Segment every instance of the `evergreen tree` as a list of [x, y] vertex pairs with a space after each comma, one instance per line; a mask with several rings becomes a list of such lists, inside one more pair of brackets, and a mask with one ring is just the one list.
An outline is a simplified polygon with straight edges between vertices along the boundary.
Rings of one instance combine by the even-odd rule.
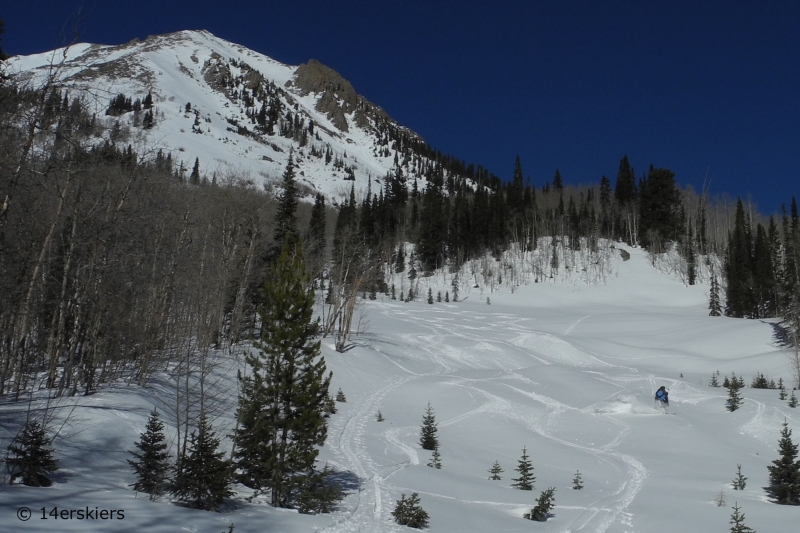
[[311, 216], [307, 233], [307, 242], [309, 246], [310, 253], [315, 258], [321, 259], [325, 257], [326, 243], [325, 197], [319, 192], [315, 197], [315, 202], [311, 212]]
[[532, 509], [530, 513], [526, 513], [522, 516], [527, 519], [541, 522], [545, 522], [550, 515], [550, 511], [555, 507], [554, 498], [555, 487], [550, 487], [541, 493], [537, 501], [536, 506]]
[[584, 487], [583, 483], [582, 476], [579, 470], [578, 470], [574, 478], [573, 479], [573, 490], [580, 490]]
[[772, 462], [772, 465], [768, 467], [770, 484], [769, 491], [778, 504], [800, 505], [800, 461], [798, 461], [798, 445], [794, 444], [791, 439], [792, 433], [788, 426], [788, 422], [784, 421], [778, 448], [780, 457]]
[[385, 420], [385, 419], [383, 416], [381, 411], [379, 409], [376, 416], [376, 421], [379, 422], [381, 422]]
[[306, 514], [311, 514], [330, 513], [334, 511], [339, 501], [343, 498], [343, 494], [341, 486], [332, 479], [335, 471], [327, 465], [321, 472], [313, 472], [308, 476], [307, 480], [298, 497], [298, 512]]
[[438, 443], [434, 449], [431, 459], [427, 465], [428, 466], [437, 469], [442, 469], [441, 458], [439, 451]]
[[782, 378], [779, 378], [778, 385], [778, 389], [780, 390], [779, 397], [780, 400], [785, 400], [787, 397], [785, 386], [783, 382]]
[[137, 477], [136, 482], [132, 485], [135, 491], [148, 494], [151, 501], [155, 500], [165, 492], [169, 469], [169, 455], [163, 423], [159, 418], [158, 412], [154, 409], [150, 414], [144, 432], [140, 434], [140, 441], [135, 443], [140, 452], [128, 451], [134, 456], [135, 460], [127, 460]]
[[726, 401], [726, 409], [732, 412], [738, 409], [743, 403], [743, 398], [739, 392], [740, 386], [738, 382], [735, 379], [730, 382], [728, 389], [728, 397]]
[[750, 229], [746, 219], [742, 202], [740, 198], [737, 203], [734, 226], [729, 238], [727, 252], [725, 260], [725, 272], [727, 279], [726, 308], [726, 315], [734, 317], [750, 317], [754, 307], [753, 282], [753, 268]]
[[446, 291], [445, 296], [445, 300], [443, 300], [447, 303], [451, 302], [450, 301], [449, 295], [449, 291]]
[[744, 513], [739, 514], [740, 509], [738, 506], [738, 502], [735, 502], [734, 508], [730, 521], [731, 526], [730, 533], [757, 533], [753, 529], [745, 525], [744, 521], [745, 517]]
[[29, 420], [9, 446], [6, 460], [6, 464], [10, 477], [11, 485], [18, 477], [23, 485], [37, 487], [48, 487], [53, 484], [48, 475], [58, 470], [57, 461], [53, 456], [54, 452], [51, 439], [48, 439], [45, 427], [35, 420]]
[[434, 301], [432, 292], [432, 288], [429, 287], [427, 302], [429, 304], [434, 304]]
[[282, 183], [282, 189], [278, 199], [278, 209], [275, 218], [275, 228], [273, 238], [272, 258], [278, 258], [285, 240], [292, 247], [299, 242], [299, 235], [297, 227], [296, 210], [298, 201], [297, 196], [297, 184], [295, 178], [293, 152], [290, 150], [289, 158], [283, 174]]
[[709, 302], [709, 316], [722, 316], [722, 309], [720, 301], [720, 290], [718, 281], [715, 274], [712, 271], [711, 280]]
[[518, 462], [517, 468], [515, 469], [519, 474], [519, 478], [512, 478], [512, 486], [520, 490], [527, 490], [529, 491], [533, 489], [533, 484], [536, 478], [533, 474], [534, 470], [526, 449], [524, 446], [521, 458]]
[[179, 459], [176, 468], [176, 474], [171, 491], [177, 500], [188, 503], [192, 508], [217, 511], [224, 499], [231, 496], [230, 484], [232, 475], [230, 462], [224, 459], [225, 451], [218, 451], [220, 443], [208, 422], [205, 414], [201, 414], [197, 430], [192, 432], [190, 439], [190, 443], [185, 455]]
[[737, 473], [735, 478], [733, 479], [732, 484], [734, 490], [744, 490], [746, 487], [746, 481], [748, 478], [742, 475], [741, 470], [741, 464], [737, 464]]
[[488, 479], [493, 480], [502, 480], [500, 474], [504, 472], [504, 471], [499, 463], [496, 459], [492, 466], [488, 472], [491, 474]]
[[336, 395], [336, 401], [342, 403], [346, 403], [347, 399], [341, 388], [339, 388]]
[[423, 418], [420, 434], [420, 445], [422, 449], [433, 451], [438, 445], [438, 440], [437, 435], [438, 429], [434, 412], [431, 405], [429, 401]]
[[200, 181], [199, 166], [199, 158], [196, 158], [189, 180], [192, 185], [198, 185]]
[[708, 386], [717, 388], [720, 386], [718, 380], [718, 371], [714, 372], [713, 372]]
[[238, 426], [234, 437], [235, 447], [234, 454], [242, 482], [258, 491], [270, 489], [272, 506], [288, 507], [314, 466], [318, 452], [317, 446], [323, 445], [328, 431], [324, 412], [331, 376], [326, 374], [325, 360], [320, 355], [320, 342], [315, 339], [318, 329], [318, 321], [311, 322], [314, 312], [313, 287], [306, 273], [300, 249], [285, 244], [271, 274], [264, 282], [263, 302], [259, 309], [262, 326], [260, 340], [253, 343], [259, 353], [246, 355], [245, 360], [252, 371], [247, 375], [239, 375], [241, 390], [237, 412]]
[[420, 507], [420, 499], [418, 493], [414, 492], [408, 499], [403, 493], [401, 499], [397, 501], [395, 509], [391, 513], [398, 524], [414, 528], [422, 528], [428, 525], [429, 515]]
[[796, 408], [798, 404], [798, 400], [795, 394], [794, 390], [793, 389], [788, 403], [788, 406], [792, 408]]

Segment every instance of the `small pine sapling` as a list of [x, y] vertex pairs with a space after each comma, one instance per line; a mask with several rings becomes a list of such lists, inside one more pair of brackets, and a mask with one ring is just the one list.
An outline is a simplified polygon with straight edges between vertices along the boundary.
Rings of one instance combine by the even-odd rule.
[[438, 445], [438, 440], [437, 435], [438, 429], [434, 412], [429, 401], [428, 403], [422, 423], [420, 434], [420, 445], [422, 449], [433, 451]]
[[169, 469], [170, 468], [168, 446], [164, 432], [164, 426], [160, 419], [157, 411], [153, 410], [150, 414], [144, 432], [140, 434], [140, 441], [133, 443], [139, 451], [128, 451], [136, 460], [126, 460], [136, 475], [136, 482], [131, 485], [135, 491], [148, 494], [150, 500], [154, 501], [165, 492]]
[[[396, 300], [396, 291], [395, 286], [393, 283], [391, 286], [391, 300]], [[402, 295], [401, 298], [402, 300]]]
[[788, 426], [788, 422], [784, 421], [778, 448], [780, 457], [767, 466], [769, 473], [770, 485], [768, 489], [775, 501], [780, 504], [791, 505], [800, 505], [800, 461], [798, 461], [798, 445], [792, 442], [792, 431]]
[[53, 456], [52, 440], [48, 438], [46, 428], [35, 420], [29, 420], [17, 436], [8, 447], [8, 452], [5, 463], [10, 476], [11, 485], [18, 477], [23, 485], [35, 487], [48, 487], [52, 485], [52, 481], [48, 475], [58, 470], [57, 461]]
[[323, 409], [324, 417], [327, 418], [331, 416], [332, 414], [336, 414], [337, 410], [335, 400], [328, 393], [323, 401]]
[[724, 493], [724, 489], [721, 489], [719, 493], [714, 499], [714, 503], [717, 507], [721, 507], [726, 505], [725, 495]]
[[431, 459], [427, 465], [428, 466], [437, 469], [441, 469], [442, 467], [441, 460], [441, 456], [439, 452], [439, 448], [438, 443], [434, 449]]
[[791, 395], [789, 399], [788, 406], [792, 408], [796, 408], [798, 404], [798, 400], [793, 389]]
[[339, 388], [336, 397], [336, 401], [342, 403], [346, 403], [347, 401], [346, 397], [341, 388]]
[[432, 295], [432, 290], [429, 286], [427, 301], [428, 304], [433, 304], [434, 302], [433, 293]]
[[429, 518], [428, 513], [421, 508], [420, 501], [418, 493], [414, 492], [408, 499], [403, 493], [401, 499], [397, 501], [395, 509], [391, 513], [398, 524], [414, 528], [422, 528], [427, 526]]
[[550, 511], [555, 507], [554, 498], [555, 487], [550, 487], [541, 493], [537, 501], [536, 506], [532, 509], [530, 513], [526, 513], [522, 516], [527, 519], [541, 522], [545, 522], [550, 515]]
[[386, 419], [383, 416], [381, 411], [379, 409], [378, 412], [376, 416], [376, 421], [378, 422], [382, 422]]
[[731, 384], [728, 388], [728, 397], [726, 401], [726, 409], [731, 412], [735, 411], [740, 408], [743, 403], [743, 398], [739, 392], [739, 388], [738, 383], [734, 380], [732, 380]]
[[448, 303], [450, 302], [449, 291], [446, 291], [445, 296], [445, 302]]
[[504, 472], [501, 466], [496, 459], [492, 466], [488, 472], [491, 474], [488, 479], [493, 480], [502, 480], [500, 474]]
[[517, 468], [515, 469], [519, 474], [519, 478], [512, 478], [512, 486], [520, 490], [527, 490], [529, 491], [533, 489], [533, 484], [536, 478], [533, 474], [534, 470], [526, 449], [524, 446], [521, 458], [518, 462]]
[[746, 481], [748, 478], [742, 475], [741, 468], [741, 464], [737, 464], [737, 473], [735, 478], [733, 479], [732, 484], [734, 490], [744, 490], [746, 487]]
[[583, 483], [582, 476], [579, 470], [578, 469], [575, 476], [572, 481], [573, 481], [573, 490], [580, 490], [584, 487]]
[[730, 521], [731, 526], [730, 533], [757, 533], [753, 529], [745, 525], [744, 521], [745, 517], [744, 513], [740, 513], [740, 507], [738, 507], [738, 502], [734, 502], [733, 511]]
[[438, 291], [436, 301], [440, 303], [442, 302], [442, 298], [441, 291]]
[[712, 373], [711, 378], [709, 382], [709, 386], [711, 387], [715, 387], [715, 388], [720, 386], [718, 379], [719, 371], [717, 370], [716, 372]]

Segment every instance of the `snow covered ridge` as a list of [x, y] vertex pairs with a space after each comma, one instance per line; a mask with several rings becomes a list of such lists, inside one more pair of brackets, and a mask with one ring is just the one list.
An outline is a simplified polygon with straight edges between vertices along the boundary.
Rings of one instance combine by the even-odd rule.
[[[119, 45], [80, 44], [32, 56], [16, 56], [7, 61], [6, 72], [20, 85], [38, 87], [51, 78], [73, 97], [80, 93], [92, 111], [112, 125], [116, 120], [133, 132], [126, 140], [138, 154], [171, 153], [176, 165], [190, 170], [197, 158], [205, 178], [235, 175], [261, 183], [278, 180], [286, 164], [290, 149], [294, 149], [298, 181], [309, 187], [311, 193], [320, 192], [336, 203], [354, 187], [359, 195], [368, 189], [370, 179], [379, 181], [400, 164], [410, 187], [415, 178], [420, 188], [426, 185], [425, 175], [432, 165], [429, 158], [409, 148], [425, 146], [420, 136], [393, 121], [384, 110], [357, 94], [351, 84], [336, 72], [314, 60], [298, 67], [286, 65], [254, 51], [219, 38], [206, 31], [183, 31]], [[108, 117], [109, 104], [122, 93], [133, 102], [152, 96], [152, 121], [143, 123], [142, 111], [129, 109]]]

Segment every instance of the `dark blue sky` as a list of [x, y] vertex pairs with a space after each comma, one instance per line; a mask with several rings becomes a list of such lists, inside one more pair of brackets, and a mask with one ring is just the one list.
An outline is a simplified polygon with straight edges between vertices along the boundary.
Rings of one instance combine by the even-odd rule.
[[421, 134], [431, 145], [467, 161], [483, 165], [502, 178], [510, 179], [515, 155], [521, 155], [524, 172], [539, 187], [559, 168], [567, 183], [597, 183], [604, 173], [614, 184], [620, 158], [627, 153], [639, 177], [651, 164], [675, 170], [677, 182], [700, 188], [707, 174], [712, 193], [753, 198], [763, 213], [773, 213], [800, 191], [800, 3], [793, 0], [644, 2], [631, 0], [505, 1], [295, 1], [243, 0], [228, 2], [31, 0], [3, 3], [0, 12], [7, 24], [2, 46], [8, 54], [29, 54], [54, 48], [70, 38], [74, 16], [82, 9], [78, 27], [82, 41], [112, 44], [183, 29], [203, 29], [291, 65], [315, 58], [340, 72], [362, 94], [387, 110], [396, 120]]

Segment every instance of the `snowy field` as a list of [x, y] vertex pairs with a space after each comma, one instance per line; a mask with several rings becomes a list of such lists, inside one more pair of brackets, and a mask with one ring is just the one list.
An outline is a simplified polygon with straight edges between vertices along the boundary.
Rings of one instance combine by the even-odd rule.
[[[337, 469], [348, 494], [333, 515], [308, 516], [245, 500], [249, 493], [242, 485], [220, 514], [183, 508], [164, 498], [154, 504], [126, 487], [135, 481], [126, 461], [154, 405], [167, 414], [173, 401], [170, 382], [162, 380], [145, 390], [121, 384], [87, 397], [58, 400], [53, 428], [61, 429], [54, 445], [61, 467], [51, 488], [0, 485], [0, 528], [4, 531], [73, 531], [224, 532], [232, 522], [237, 532], [370, 532], [411, 531], [394, 523], [390, 514], [402, 493], [418, 492], [430, 519], [430, 532], [495, 532], [518, 531], [610, 533], [726, 532], [735, 501], [746, 515], [746, 524], [761, 533], [798, 532], [800, 508], [770, 504], [764, 489], [784, 418], [800, 442], [800, 410], [788, 408], [775, 390], [744, 389], [745, 405], [733, 414], [725, 410], [726, 389], [706, 386], [713, 371], [743, 375], [748, 385], [756, 373], [791, 381], [786, 356], [774, 342], [771, 322], [708, 317], [707, 285], [689, 286], [651, 267], [644, 252], [632, 249], [630, 261], [617, 261], [605, 285], [588, 286], [577, 283], [540, 283], [492, 293], [473, 286], [459, 303], [397, 302], [387, 298], [364, 302], [363, 332], [345, 354], [334, 352], [332, 339], [323, 339], [323, 352], [333, 375], [332, 394], [341, 388], [348, 399], [330, 419], [328, 440], [319, 457]], [[239, 357], [222, 356], [216, 389], [220, 394], [219, 415], [211, 422], [219, 435], [232, 431]], [[428, 401], [436, 412], [443, 469], [426, 467], [431, 453], [418, 447], [420, 424]], [[124, 520], [43, 520], [40, 514], [53, 508], [124, 510]], [[0, 434], [4, 448], [22, 424], [28, 404], [3, 398], [0, 407]], [[542, 490], [556, 487], [554, 514], [545, 524], [522, 519]], [[528, 451], [537, 476], [532, 493], [510, 487], [524, 445]], [[668, 414], [653, 405], [653, 394], [661, 384], [671, 390]], [[745, 491], [731, 490], [738, 463], [748, 480]], [[496, 459], [505, 470], [502, 481], [491, 481], [487, 471]], [[15, 514], [22, 505], [32, 509], [33, 518], [22, 523]], [[572, 491], [572, 480], [579, 469], [586, 488]], [[723, 490], [727, 505], [718, 508], [713, 501]], [[34, 410], [44, 407], [40, 398], [32, 403]], [[375, 421], [379, 409], [386, 421]]]

